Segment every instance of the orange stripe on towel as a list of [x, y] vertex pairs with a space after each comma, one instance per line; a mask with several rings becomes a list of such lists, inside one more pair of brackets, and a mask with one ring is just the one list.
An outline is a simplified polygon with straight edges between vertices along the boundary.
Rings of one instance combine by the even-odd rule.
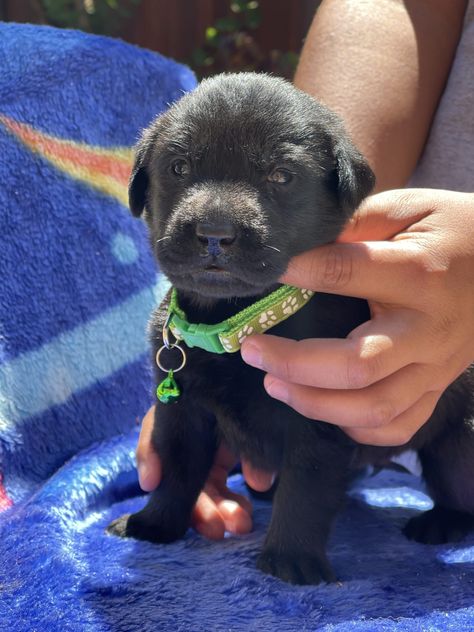
[[32, 151], [49, 161], [57, 168], [68, 175], [118, 199], [121, 203], [127, 206], [127, 188], [133, 157], [133, 150], [127, 147], [105, 148], [63, 139], [38, 131], [29, 125], [18, 122], [5, 116], [0, 115], [0, 121], [6, 128], [10, 132]]
[[2, 484], [2, 477], [0, 474], [0, 512], [2, 512], [14, 504], [7, 494], [6, 490], [5, 489]]

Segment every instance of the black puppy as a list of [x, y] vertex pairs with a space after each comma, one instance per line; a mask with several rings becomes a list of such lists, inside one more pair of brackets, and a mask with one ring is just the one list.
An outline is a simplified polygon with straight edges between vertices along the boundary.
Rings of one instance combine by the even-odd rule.
[[[294, 255], [334, 240], [375, 181], [370, 168], [348, 139], [338, 118], [309, 96], [280, 79], [254, 74], [221, 75], [205, 81], [162, 115], [146, 130], [139, 145], [130, 185], [130, 206], [136, 217], [145, 211], [153, 249], [161, 268], [177, 290], [177, 301], [191, 323], [217, 324], [279, 287], [278, 279]], [[255, 466], [279, 472], [271, 523], [257, 567], [294, 584], [335, 580], [325, 552], [330, 526], [342, 503], [351, 470], [367, 463], [386, 464], [392, 455], [403, 450], [357, 446], [337, 426], [307, 420], [292, 409], [268, 397], [262, 386], [263, 373], [244, 364], [239, 353], [217, 354], [195, 348], [186, 348], [187, 364], [176, 377], [183, 394], [175, 404], [157, 404], [152, 441], [163, 463], [163, 480], [142, 511], [115, 521], [108, 529], [115, 534], [166, 543], [182, 537], [189, 526], [191, 510], [205, 482], [221, 439]], [[423, 542], [443, 542], [464, 534], [473, 526], [474, 486], [473, 380], [467, 371], [446, 391], [431, 418], [408, 445], [419, 450], [424, 474], [435, 501], [435, 508], [411, 520], [406, 529], [407, 536]], [[341, 338], [370, 317], [366, 301], [317, 293], [307, 305], [272, 330], [274, 334], [296, 339], [320, 337]], [[166, 301], [155, 313], [151, 329], [155, 354], [161, 346], [168, 305]], [[182, 361], [176, 349], [166, 352], [165, 366], [175, 367]], [[158, 382], [165, 376], [157, 371]]]

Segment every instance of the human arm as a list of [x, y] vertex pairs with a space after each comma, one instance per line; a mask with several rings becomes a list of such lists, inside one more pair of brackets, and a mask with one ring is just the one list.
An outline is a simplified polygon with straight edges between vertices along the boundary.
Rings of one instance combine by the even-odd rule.
[[467, 2], [463, 0], [324, 0], [318, 10], [305, 42], [295, 79], [296, 86], [319, 99], [341, 116], [356, 145], [372, 166], [377, 180], [376, 191], [405, 186], [421, 155], [433, 117], [446, 82], [460, 36]]

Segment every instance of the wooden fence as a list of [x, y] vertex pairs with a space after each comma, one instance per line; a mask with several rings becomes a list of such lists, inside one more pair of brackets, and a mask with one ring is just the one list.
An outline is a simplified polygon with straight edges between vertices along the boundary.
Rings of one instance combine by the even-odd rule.
[[[120, 32], [116, 34], [125, 40], [156, 51], [179, 60], [186, 61], [190, 59], [193, 51], [203, 45], [206, 28], [212, 25], [217, 19], [228, 15], [230, 0], [142, 0], [130, 19], [122, 24]], [[267, 53], [272, 50], [299, 52], [304, 38], [320, 0], [260, 0], [259, 4], [262, 17], [261, 23], [255, 33], [255, 39], [263, 52]], [[30, 22], [44, 22], [41, 0], [0, 0], [0, 18], [7, 21]]]

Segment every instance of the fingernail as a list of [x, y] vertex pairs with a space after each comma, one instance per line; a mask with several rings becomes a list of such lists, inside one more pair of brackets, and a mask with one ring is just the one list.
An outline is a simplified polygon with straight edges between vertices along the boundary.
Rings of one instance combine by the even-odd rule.
[[242, 346], [241, 353], [243, 360], [248, 364], [256, 368], [263, 368], [262, 354], [259, 348], [252, 342], [248, 342]]
[[265, 386], [266, 390], [269, 395], [274, 398], [281, 401], [286, 402], [288, 398], [288, 388], [286, 383], [275, 378], [266, 379]]

